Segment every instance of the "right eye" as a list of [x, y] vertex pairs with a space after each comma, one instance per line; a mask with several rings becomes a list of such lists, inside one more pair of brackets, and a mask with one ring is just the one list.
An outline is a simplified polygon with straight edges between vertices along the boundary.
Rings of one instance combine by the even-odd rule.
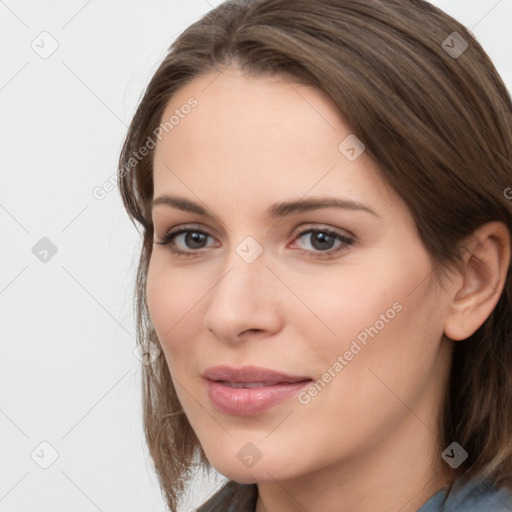
[[206, 231], [194, 228], [182, 228], [174, 231], [170, 231], [159, 241], [153, 242], [164, 246], [169, 245], [170, 251], [177, 255], [184, 255], [188, 256], [198, 252], [198, 249], [203, 249], [209, 246], [206, 244], [209, 238], [213, 239], [213, 237]]

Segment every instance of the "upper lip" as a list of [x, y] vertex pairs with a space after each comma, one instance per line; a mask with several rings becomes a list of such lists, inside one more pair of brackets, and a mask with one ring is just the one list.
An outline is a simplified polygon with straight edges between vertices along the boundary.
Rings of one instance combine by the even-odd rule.
[[240, 368], [233, 368], [225, 365], [208, 368], [203, 374], [204, 378], [215, 381], [222, 381], [244, 383], [253, 383], [264, 382], [270, 384], [299, 382], [312, 379], [307, 376], [299, 376], [287, 374], [261, 367], [253, 366], [248, 365]]

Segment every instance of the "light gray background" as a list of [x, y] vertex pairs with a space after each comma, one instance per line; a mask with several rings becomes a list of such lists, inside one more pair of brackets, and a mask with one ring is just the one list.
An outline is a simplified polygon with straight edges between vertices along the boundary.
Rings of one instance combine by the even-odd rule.
[[[166, 511], [142, 436], [139, 362], [134, 355], [135, 331], [132, 310], [133, 282], [137, 255], [140, 248], [139, 235], [123, 210], [117, 187], [98, 201], [92, 191], [114, 177], [121, 144], [141, 93], [171, 43], [180, 32], [221, 1], [193, 0], [142, 1], [100, 0], [35, 1], [0, 0], [0, 204], [0, 245], [2, 252], [0, 272], [0, 512], [139, 511]], [[488, 52], [508, 86], [512, 90], [512, 0], [438, 0], [433, 2], [471, 29]], [[199, 481], [184, 510], [200, 504], [224, 479], [218, 475], [217, 481]], [[45, 236], [57, 247], [57, 253], [41, 262], [31, 249]], [[43, 54], [58, 43], [57, 50], [44, 59], [32, 47]], [[39, 467], [51, 462], [54, 449], [59, 457], [46, 469]]]

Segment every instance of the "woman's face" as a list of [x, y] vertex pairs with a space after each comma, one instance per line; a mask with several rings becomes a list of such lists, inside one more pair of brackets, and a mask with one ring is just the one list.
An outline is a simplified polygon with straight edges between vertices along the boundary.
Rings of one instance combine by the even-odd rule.
[[[231, 479], [246, 483], [289, 479], [329, 468], [354, 468], [354, 460], [370, 464], [377, 457], [407, 461], [431, 451], [437, 459], [437, 416], [450, 360], [450, 345], [442, 337], [449, 298], [435, 280], [433, 269], [405, 203], [380, 178], [374, 163], [337, 113], [334, 105], [322, 91], [271, 77], [247, 77], [231, 67], [219, 75], [213, 73], [198, 78], [175, 94], [162, 119], [175, 118], [155, 147], [153, 217], [156, 241], [162, 241], [168, 232], [177, 233], [167, 245], [154, 244], [147, 279], [148, 308], [183, 408], [212, 466]], [[240, 371], [251, 365], [289, 376]], [[206, 373], [217, 366], [229, 366], [235, 373]]]

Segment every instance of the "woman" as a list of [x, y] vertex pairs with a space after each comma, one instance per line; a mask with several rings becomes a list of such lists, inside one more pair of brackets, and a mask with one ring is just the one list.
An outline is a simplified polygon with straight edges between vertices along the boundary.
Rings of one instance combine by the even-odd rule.
[[131, 124], [120, 159], [119, 176], [122, 197], [129, 216], [143, 227], [143, 242], [136, 284], [138, 341], [164, 354], [144, 367], [144, 426], [150, 452], [170, 509], [175, 511], [195, 468], [214, 468], [229, 480], [200, 511], [365, 511], [512, 510], [512, 376], [510, 242], [512, 207], [505, 191], [512, 185], [512, 104], [505, 86], [483, 49], [463, 26], [423, 0], [256, 0], [225, 2], [181, 33], [151, 80]]

